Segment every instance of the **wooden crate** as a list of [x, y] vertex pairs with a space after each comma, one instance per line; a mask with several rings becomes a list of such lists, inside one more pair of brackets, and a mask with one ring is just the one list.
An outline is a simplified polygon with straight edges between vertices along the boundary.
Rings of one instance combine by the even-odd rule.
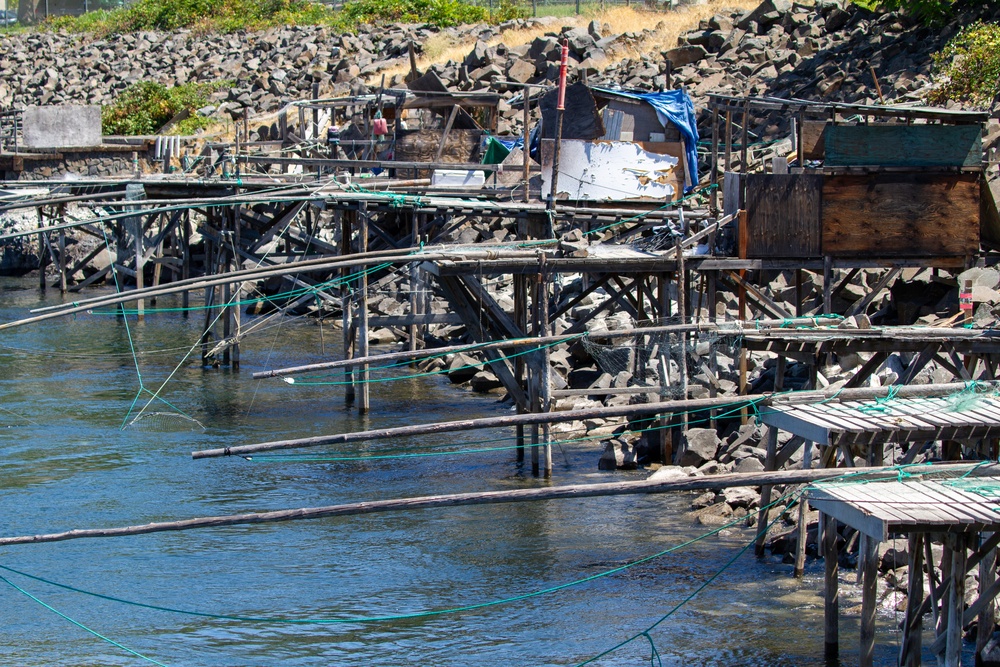
[[821, 195], [823, 188], [823, 176], [815, 174], [747, 174], [745, 178], [748, 233], [747, 258], [813, 258], [821, 256]]
[[978, 252], [980, 227], [980, 189], [978, 173], [943, 174], [937, 173], [874, 173], [870, 174], [826, 176], [822, 188], [822, 254], [833, 256], [864, 257], [912, 257], [965, 256]]

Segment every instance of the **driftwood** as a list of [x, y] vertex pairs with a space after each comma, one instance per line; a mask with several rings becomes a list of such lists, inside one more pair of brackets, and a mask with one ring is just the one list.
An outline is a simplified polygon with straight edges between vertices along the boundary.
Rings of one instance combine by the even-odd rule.
[[[0, 538], [0, 546], [53, 542], [85, 538], [114, 537], [235, 525], [263, 523], [443, 507], [522, 502], [604, 496], [650, 494], [735, 487], [805, 483], [850, 475], [863, 475], [866, 480], [897, 477], [897, 467], [861, 468], [855, 471], [834, 468], [752, 473], [741, 473], [662, 480], [652, 479], [636, 481], [573, 485], [550, 488], [533, 488], [417, 497], [354, 503], [319, 507], [208, 517], [113, 528], [79, 529], [56, 533]], [[942, 464], [932, 466], [935, 471], [971, 470], [980, 463]], [[987, 475], [994, 466], [981, 466], [974, 473]]]

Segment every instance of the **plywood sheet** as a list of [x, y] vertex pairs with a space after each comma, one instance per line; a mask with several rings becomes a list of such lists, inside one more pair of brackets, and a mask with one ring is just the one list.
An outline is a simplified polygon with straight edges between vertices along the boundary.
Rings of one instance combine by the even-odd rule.
[[976, 253], [979, 247], [980, 209], [978, 174], [881, 173], [874, 174], [829, 176], [825, 178], [822, 193], [822, 250], [824, 255], [860, 257], [913, 257], [962, 256]]
[[977, 125], [829, 125], [825, 132], [825, 166], [949, 167], [979, 167], [982, 159], [981, 127]]
[[748, 213], [748, 238], [747, 257], [752, 258], [808, 258], [821, 256], [821, 197], [823, 176], [808, 174], [747, 174], [746, 179], [746, 209]]
[[[672, 200], [677, 192], [679, 160], [672, 156], [652, 153], [643, 149], [639, 144], [629, 142], [562, 140], [561, 145], [557, 194], [576, 200], [602, 200], [615, 201], [637, 199]], [[542, 192], [547, 194], [551, 190], [554, 141], [542, 140]]]

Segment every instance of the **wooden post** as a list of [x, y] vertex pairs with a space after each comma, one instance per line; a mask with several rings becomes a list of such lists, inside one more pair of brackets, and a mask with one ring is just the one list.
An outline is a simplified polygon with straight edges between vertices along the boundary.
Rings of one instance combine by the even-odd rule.
[[867, 538], [862, 542], [861, 547], [865, 552], [862, 576], [862, 603], [860, 637], [860, 656], [859, 661], [860, 667], [873, 667], [874, 663], [875, 628], [875, 615], [877, 604], [878, 561], [877, 556], [878, 541], [868, 536], [862, 536]]
[[[718, 154], [718, 127], [719, 115], [718, 108], [713, 105], [712, 114], [711, 161], [710, 180], [710, 184], [717, 186], [719, 185]], [[718, 187], [715, 187], [710, 194], [710, 206], [714, 216], [718, 213], [719, 198]]]
[[59, 282], [60, 292], [65, 294], [67, 290], [67, 276], [66, 237], [65, 230], [60, 230], [58, 240], [59, 277]]
[[[740, 259], [746, 259], [748, 240], [748, 216], [747, 211], [741, 209], [739, 213], [738, 248]], [[741, 344], [739, 360], [739, 395], [745, 395], [747, 388], [747, 348]], [[747, 273], [741, 269], [739, 275], [741, 279], [738, 291], [738, 304], [739, 320], [745, 322], [747, 313], [746, 305], [746, 288], [743, 279]], [[746, 425], [748, 417], [747, 411], [744, 407], [741, 411], [741, 422]]]
[[[758, 514], [757, 535], [755, 545], [755, 552], [758, 557], [762, 556], [764, 552], [764, 545], [768, 531], [769, 511], [772, 489], [770, 485], [766, 485], [761, 488], [760, 508]], [[777, 449], [778, 428], [774, 426], [768, 426], [765, 471], [774, 471]]]
[[[342, 329], [344, 344], [344, 359], [350, 359], [354, 357], [354, 337], [355, 332], [352, 315], [353, 304], [352, 283], [350, 276], [352, 269], [344, 267], [342, 274], [341, 294], [342, 298]], [[334, 214], [336, 222], [339, 217], [341, 224], [341, 255], [346, 256], [352, 254], [351, 244], [353, 229], [352, 221], [355, 217], [355, 210], [344, 211], [337, 209]], [[344, 372], [345, 400], [346, 404], [352, 404], [355, 399], [354, 368], [346, 365]]]
[[[513, 279], [514, 319], [517, 326], [523, 331], [527, 331], [527, 282], [524, 274], [514, 274]], [[525, 456], [525, 430], [523, 425], [518, 425], [516, 429], [516, 459], [517, 463], [523, 463]], [[515, 360], [514, 365], [515, 376], [519, 384], [527, 389], [525, 382], [527, 370], [523, 355], [518, 355]], [[531, 407], [522, 405], [520, 401], [516, 401], [517, 414], [523, 414]], [[524, 237], [520, 233], [519, 237]]]
[[913, 533], [908, 536], [908, 544], [909, 560], [907, 590], [907, 602], [903, 630], [903, 638], [900, 650], [899, 664], [903, 667], [920, 667], [921, 659], [922, 632], [923, 628], [921, 610], [924, 592], [923, 561], [923, 542], [926, 536], [922, 533]]
[[[982, 652], [992, 635], [996, 624], [996, 608], [994, 600], [989, 600], [978, 617], [976, 647], [976, 664], [979, 665], [982, 661]], [[984, 554], [979, 566], [979, 592], [980, 596], [996, 582], [997, 549], [993, 548]], [[993, 533], [984, 533], [980, 535], [981, 541], [989, 537]]]
[[749, 132], [748, 128], [749, 124], [749, 113], [750, 101], [748, 96], [744, 103], [743, 113], [741, 118], [742, 122], [740, 162], [740, 171], [743, 175], [749, 172], [748, 165], [748, 152]]
[[725, 120], [725, 146], [723, 166], [723, 172], [730, 172], [732, 168], [731, 166], [733, 130], [732, 115], [732, 110], [727, 108]]
[[[231, 307], [232, 327], [234, 338], [230, 346], [232, 351], [231, 360], [231, 368], [234, 372], [240, 369], [240, 344], [239, 340], [241, 320], [240, 300], [241, 286], [237, 283], [235, 297], [236, 304]], [[236, 204], [233, 209], [234, 221], [234, 228], [232, 232], [233, 272], [240, 269], [240, 260], [238, 254], [241, 243], [241, 204]]]
[[839, 571], [837, 545], [837, 520], [828, 515], [823, 515], [823, 549], [825, 564], [824, 630], [824, 653], [827, 661], [836, 661], [839, 654]]
[[529, 185], [530, 181], [530, 134], [529, 130], [530, 116], [530, 99], [531, 85], [525, 85], [523, 89], [524, 102], [523, 113], [523, 132], [522, 145], [523, 155], [523, 179], [524, 183], [523, 202], [530, 202], [530, 189]]
[[796, 553], [793, 572], [793, 577], [798, 578], [803, 577], [806, 552], [806, 544], [808, 537], [808, 516], [809, 506], [808, 501], [803, 494], [799, 499]]
[[831, 314], [833, 310], [832, 300], [833, 280], [833, 261], [831, 256], [824, 256], [823, 302], [824, 314]]
[[[538, 329], [535, 336], [549, 336], [549, 289], [548, 274], [545, 268], [545, 254], [540, 254], [539, 259], [538, 290], [536, 298], [538, 306]], [[551, 377], [550, 346], [543, 346], [539, 356], [540, 412], [551, 412], [551, 400], [552, 382]], [[542, 426], [542, 435], [544, 447], [544, 459], [543, 474], [546, 479], [552, 478], [552, 458], [550, 425], [545, 422]]]
[[[358, 349], [361, 357], [369, 356], [368, 315], [368, 266], [364, 266], [360, 274], [358, 309]], [[369, 412], [370, 405], [369, 376], [369, 363], [363, 363], [360, 369], [360, 393], [358, 403], [358, 412], [363, 415]], [[359, 244], [358, 252], [363, 253], [368, 252], [368, 220], [367, 205], [365, 201], [358, 202]]]
[[[417, 262], [412, 262], [409, 266], [409, 311], [411, 316], [415, 316], [419, 314], [418, 309], [420, 305], [420, 301], [418, 297], [419, 285], [419, 268]], [[410, 215], [411, 225], [411, 233], [410, 244], [413, 249], [419, 247], [419, 233], [420, 229], [418, 213], [414, 212]], [[418, 325], [413, 324], [408, 327], [409, 340], [408, 345], [409, 350], [416, 351], [420, 347], [417, 342], [418, 334]], [[412, 40], [410, 43], [411, 55], [412, 53]]]
[[[46, 241], [45, 232], [40, 231], [37, 236], [38, 254], [39, 288], [44, 294], [47, 287], [45, 275]], [[36, 211], [38, 222], [38, 229], [45, 227], [44, 214], [44, 207], [37, 207]]]
[[962, 646], [963, 615], [965, 603], [965, 583], [967, 555], [965, 537], [960, 535], [955, 538], [953, 550], [951, 573], [951, 587], [948, 600], [948, 615], [947, 634], [944, 665], [948, 667], [960, 667]]
[[[190, 209], [184, 211], [181, 225], [182, 233], [181, 248], [182, 256], [181, 279], [186, 280], [190, 278], [191, 249], [191, 232]], [[188, 318], [189, 298], [189, 291], [185, 289], [182, 293], [182, 313], [184, 318]]]

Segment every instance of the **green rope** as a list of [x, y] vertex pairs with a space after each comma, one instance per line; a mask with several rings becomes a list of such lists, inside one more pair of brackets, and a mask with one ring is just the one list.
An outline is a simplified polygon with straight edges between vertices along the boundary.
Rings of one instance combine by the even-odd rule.
[[67, 621], [100, 639], [124, 651], [160, 667], [167, 667], [166, 665], [125, 646], [86, 626], [53, 607], [7, 579], [0, 575], [0, 580], [48, 610], [54, 613]]
[[[394, 615], [315, 619], [293, 619], [278, 617], [258, 617], [218, 614], [181, 609], [139, 602], [94, 592], [54, 581], [1, 565], [0, 569], [21, 576], [69, 591], [130, 606], [197, 617], [246, 622], [315, 625], [381, 623], [440, 616], [494, 607], [535, 598], [608, 577], [679, 551], [745, 521], [747, 517], [740, 517], [728, 523], [714, 528], [708, 532], [648, 556], [642, 557], [614, 568], [579, 579], [526, 593], [501, 599], [449, 608]], [[780, 503], [791, 494], [786, 494], [763, 508], [769, 509]]]

